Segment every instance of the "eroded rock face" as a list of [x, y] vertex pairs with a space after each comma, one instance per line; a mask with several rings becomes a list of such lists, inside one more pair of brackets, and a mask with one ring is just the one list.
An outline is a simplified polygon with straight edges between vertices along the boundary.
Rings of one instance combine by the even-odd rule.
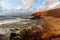
[[50, 16], [59, 18], [60, 16], [60, 8], [56, 8], [58, 9], [53, 9], [41, 12], [37, 12], [31, 15], [34, 16]]
[[46, 11], [42, 12], [37, 12], [31, 15], [34, 16], [46, 16], [47, 11], [46, 13]]

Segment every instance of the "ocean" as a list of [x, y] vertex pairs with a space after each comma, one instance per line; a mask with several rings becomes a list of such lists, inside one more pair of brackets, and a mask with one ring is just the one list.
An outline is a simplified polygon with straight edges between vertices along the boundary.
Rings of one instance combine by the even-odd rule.
[[33, 26], [33, 24], [34, 26], [36, 21], [28, 19], [30, 18], [16, 16], [17, 17], [13, 16], [0, 16], [0, 34], [6, 34], [10, 29], [21, 28], [19, 29], [25, 28], [29, 28]]

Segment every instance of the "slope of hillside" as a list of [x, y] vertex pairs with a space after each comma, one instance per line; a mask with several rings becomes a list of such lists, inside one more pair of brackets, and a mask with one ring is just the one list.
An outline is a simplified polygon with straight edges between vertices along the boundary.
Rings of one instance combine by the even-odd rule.
[[45, 17], [43, 18], [45, 23], [46, 23], [46, 27], [48, 32], [56, 34], [60, 34], [60, 18], [55, 18], [47, 16], [48, 17]]
[[53, 9], [46, 11], [41, 12], [37, 12], [31, 15], [34, 16], [40, 16], [38, 15], [43, 16], [48, 16], [55, 17], [59, 18], [60, 16], [60, 8], [56, 8], [58, 9]]
[[42, 17], [44, 22], [45, 22], [46, 26], [45, 24], [46, 28], [46, 30], [53, 33], [60, 34], [60, 8], [56, 8], [58, 9], [53, 9], [46, 11], [42, 12], [38, 12], [31, 15], [35, 17], [37, 16]]

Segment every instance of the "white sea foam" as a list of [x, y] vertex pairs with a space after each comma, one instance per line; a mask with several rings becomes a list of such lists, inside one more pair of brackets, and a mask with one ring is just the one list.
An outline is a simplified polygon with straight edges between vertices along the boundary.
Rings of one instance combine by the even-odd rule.
[[[6, 24], [16, 23], [14, 22], [19, 22], [27, 20], [30, 20], [28, 19], [17, 18], [15, 19], [9, 19], [0, 21], [0, 25], [4, 24], [8, 25]], [[9, 28], [7, 29], [0, 28], [0, 34], [7, 34], [9, 32]], [[27, 23], [23, 22], [21, 23], [25, 24]]]
[[5, 24], [9, 24], [21, 21], [25, 20], [29, 20], [27, 19], [17, 18], [15, 19], [9, 19], [2, 21], [0, 21], [0, 25]]

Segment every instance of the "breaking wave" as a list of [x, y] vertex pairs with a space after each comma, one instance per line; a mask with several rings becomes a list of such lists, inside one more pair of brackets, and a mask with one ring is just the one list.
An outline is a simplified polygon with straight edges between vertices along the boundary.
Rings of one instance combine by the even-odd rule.
[[15, 19], [9, 19], [1, 21], [0, 20], [0, 25], [5, 24], [9, 24], [21, 21], [25, 20], [29, 20], [27, 19], [17, 18]]

